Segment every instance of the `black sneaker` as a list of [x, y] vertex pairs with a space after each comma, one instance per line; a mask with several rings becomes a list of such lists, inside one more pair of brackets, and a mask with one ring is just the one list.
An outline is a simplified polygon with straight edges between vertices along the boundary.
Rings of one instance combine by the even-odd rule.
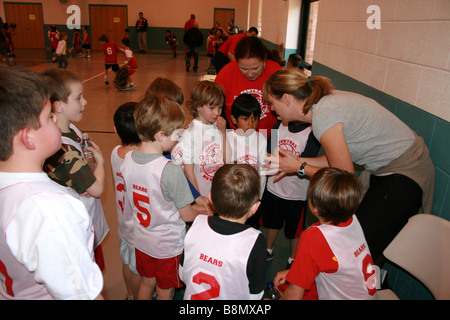
[[286, 267], [287, 270], [290, 269], [294, 261], [293, 259], [290, 263], [288, 260]]
[[266, 261], [269, 261], [273, 259], [274, 258], [274, 254], [272, 250], [272, 253], [269, 253], [269, 251], [266, 251]]

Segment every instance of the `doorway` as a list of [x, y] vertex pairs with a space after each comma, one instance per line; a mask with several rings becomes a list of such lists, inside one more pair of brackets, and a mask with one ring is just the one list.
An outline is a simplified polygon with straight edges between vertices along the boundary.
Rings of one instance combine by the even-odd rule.
[[111, 5], [89, 5], [90, 28], [91, 42], [91, 46], [93, 50], [102, 50], [102, 46], [98, 41], [99, 37], [104, 34], [108, 37], [110, 41], [114, 41], [119, 46], [125, 30], [128, 26], [127, 15], [127, 5], [121, 5], [113, 6]]
[[15, 48], [38, 49], [45, 49], [45, 42], [43, 18], [42, 4], [38, 3], [23, 3], [5, 2], [4, 5], [6, 22], [11, 23], [16, 23], [17, 26], [13, 40]]
[[235, 18], [235, 9], [219, 8], [214, 8], [214, 19], [213, 23], [212, 28], [217, 20], [219, 22], [221, 27], [227, 32], [228, 32], [228, 25], [229, 21]]

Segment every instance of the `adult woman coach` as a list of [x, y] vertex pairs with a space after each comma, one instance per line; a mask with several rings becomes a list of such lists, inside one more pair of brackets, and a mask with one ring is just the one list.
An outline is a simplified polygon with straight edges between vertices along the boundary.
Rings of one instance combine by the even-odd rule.
[[226, 99], [224, 112], [230, 128], [237, 129], [231, 120], [231, 106], [235, 98], [243, 93], [253, 94], [260, 104], [261, 108], [261, 114], [258, 127], [258, 131], [267, 130], [268, 135], [276, 121], [276, 116], [271, 110], [269, 105], [263, 102], [262, 95], [262, 91], [264, 83], [273, 73], [282, 68], [279, 64], [270, 59], [270, 52], [265, 46], [260, 39], [254, 36], [246, 36], [239, 41], [235, 49], [235, 60], [229, 63], [219, 71], [215, 81], [223, 86]]
[[334, 90], [330, 79], [320, 76], [306, 77], [299, 71], [292, 69], [284, 69], [273, 74], [264, 85], [264, 100], [269, 102], [278, 115], [285, 121], [303, 121], [312, 123], [313, 133], [324, 148], [325, 155], [317, 158], [298, 158], [282, 151], [279, 158], [273, 157], [269, 159], [279, 163], [279, 171], [283, 174], [291, 172], [312, 176], [319, 168], [328, 166], [335, 167], [354, 172], [354, 163], [361, 165], [366, 170], [359, 176], [368, 182], [366, 194], [356, 214], [364, 232], [375, 263], [381, 258], [384, 249], [406, 223], [409, 217], [417, 213], [422, 205], [424, 212], [430, 213], [431, 209], [434, 185], [434, 167], [423, 139], [419, 137], [405, 124], [394, 115], [375, 101], [356, 93]]

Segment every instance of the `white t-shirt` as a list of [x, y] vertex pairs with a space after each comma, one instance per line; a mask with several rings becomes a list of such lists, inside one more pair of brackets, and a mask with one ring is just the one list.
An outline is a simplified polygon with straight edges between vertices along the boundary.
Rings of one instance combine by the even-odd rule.
[[0, 299], [25, 299], [29, 300], [46, 299], [95, 299], [101, 292], [103, 285], [103, 277], [99, 268], [94, 261], [93, 245], [94, 241], [94, 229], [86, 209], [82, 202], [71, 196], [67, 189], [54, 182], [44, 173], [12, 173], [0, 172], [0, 259], [2, 268], [0, 274]]
[[184, 132], [178, 144], [172, 149], [172, 157], [176, 163], [180, 165], [189, 164], [194, 164], [194, 173], [200, 190], [198, 190], [201, 195], [207, 197], [210, 191], [213, 177], [216, 171], [224, 164], [223, 157], [222, 134], [218, 129], [216, 124], [207, 125], [195, 119], [191, 121], [188, 127]]
[[313, 133], [318, 141], [327, 130], [339, 123], [343, 123], [343, 133], [353, 162], [359, 165], [363, 165], [367, 171], [374, 171], [386, 165], [404, 153], [412, 144], [415, 140], [415, 134], [409, 127], [388, 110], [379, 104], [374, 100], [358, 94], [344, 91], [334, 90], [332, 94], [325, 96], [316, 104], [312, 106], [312, 121]]
[[[227, 155], [226, 161], [230, 163], [249, 164], [261, 174], [262, 172], [262, 167], [267, 151], [267, 140], [261, 132], [256, 131], [252, 131], [251, 134], [243, 135], [236, 133], [236, 131], [231, 129], [232, 130], [227, 130], [227, 143], [230, 148], [230, 155]], [[266, 176], [261, 176], [260, 198], [261, 198], [266, 184]]]

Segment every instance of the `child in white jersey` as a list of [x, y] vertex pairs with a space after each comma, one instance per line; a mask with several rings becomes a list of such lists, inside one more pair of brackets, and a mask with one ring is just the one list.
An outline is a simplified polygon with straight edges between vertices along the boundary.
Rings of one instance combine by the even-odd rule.
[[125, 192], [124, 183], [120, 167], [124, 161], [126, 154], [139, 146], [140, 140], [137, 134], [134, 119], [134, 113], [137, 103], [135, 102], [129, 102], [119, 106], [114, 115], [114, 130], [121, 140], [121, 144], [116, 146], [111, 153], [111, 164], [113, 176], [117, 214], [118, 228], [120, 242], [119, 247], [120, 256], [123, 262], [122, 271], [123, 276], [127, 290], [127, 298], [132, 300], [137, 296], [140, 280], [140, 276], [136, 269], [136, 264], [134, 244], [134, 222], [131, 209], [128, 202], [125, 198]]
[[85, 204], [93, 222], [95, 233], [95, 258], [101, 270], [105, 269], [101, 244], [109, 229], [104, 213], [100, 197], [104, 190], [105, 179], [104, 158], [99, 146], [92, 141], [89, 149], [93, 154], [95, 162], [95, 167], [91, 168], [81, 148], [82, 132], [72, 123], [81, 121], [87, 101], [83, 98], [83, 85], [79, 76], [72, 72], [62, 69], [48, 69], [42, 73], [53, 81], [51, 99], [53, 113], [56, 115], [56, 122], [62, 133], [61, 138], [62, 144], [60, 149], [45, 161], [44, 169], [51, 179], [64, 186], [68, 187], [71, 192]]
[[[251, 165], [261, 174], [263, 164], [267, 149], [267, 140], [263, 133], [256, 131], [258, 126], [259, 120], [261, 113], [261, 108], [257, 99], [252, 94], [240, 94], [233, 102], [231, 109], [231, 120], [237, 128], [236, 130], [228, 129], [226, 135], [227, 139], [225, 155], [226, 163], [245, 163]], [[246, 223], [258, 229], [259, 229], [261, 215], [259, 209]], [[261, 179], [260, 200], [266, 184], [266, 177], [261, 175]]]
[[260, 175], [254, 168], [247, 164], [225, 164], [216, 173], [213, 179], [210, 196], [211, 200], [217, 211], [217, 216], [198, 216], [187, 233], [185, 241], [184, 251], [180, 264], [180, 275], [186, 286], [184, 299], [191, 300], [207, 300], [211, 299], [226, 300], [260, 300], [263, 296], [265, 284], [265, 242], [264, 237], [260, 231], [244, 223], [258, 210], [260, 191]]
[[136, 269], [142, 277], [138, 293], [138, 300], [152, 299], [155, 288], [159, 299], [172, 299], [176, 288], [183, 286], [177, 272], [180, 256], [182, 252], [186, 230], [185, 221], [192, 221], [198, 214], [191, 204], [194, 200], [182, 169], [164, 156], [163, 152], [170, 151], [177, 142], [176, 136], [186, 120], [183, 111], [178, 103], [161, 95], [151, 95], [146, 97], [138, 103], [134, 116], [137, 132], [141, 141], [140, 146], [134, 151], [127, 153], [125, 160], [120, 169], [124, 180], [126, 195], [126, 199], [131, 207], [134, 221], [134, 243], [136, 255]]
[[48, 83], [42, 76], [18, 67], [0, 67], [0, 157], [0, 300], [8, 299], [25, 300], [60, 299], [91, 299], [100, 298], [103, 285], [103, 277], [97, 265], [93, 260], [93, 243], [92, 222], [84, 205], [70, 194], [67, 189], [52, 181], [42, 170], [44, 160], [58, 150], [61, 144], [60, 131], [54, 120], [49, 100], [50, 94]]
[[208, 197], [210, 190], [213, 177], [216, 171], [224, 164], [223, 151], [223, 143], [226, 132], [226, 123], [225, 119], [221, 117], [222, 107], [225, 99], [222, 88], [216, 83], [209, 81], [199, 81], [194, 84], [190, 98], [187, 102], [187, 106], [194, 118], [185, 130], [181, 139], [177, 146], [173, 149], [172, 154], [173, 160], [184, 166], [184, 172], [192, 184], [200, 193], [204, 197]]
[[361, 183], [355, 175], [337, 168], [323, 168], [316, 172], [311, 178], [308, 190], [309, 203], [312, 214], [318, 218], [319, 222], [313, 225], [302, 233], [298, 247], [296, 258], [291, 268], [277, 274], [274, 281], [275, 285], [279, 287], [285, 283], [289, 283], [283, 294], [282, 299], [300, 299], [305, 298], [305, 291], [309, 291], [308, 295], [311, 296], [317, 287], [318, 300], [374, 299], [376, 294], [376, 275], [371, 255], [361, 227], [354, 213], [362, 200], [364, 192]]
[[[290, 254], [287, 264], [288, 269], [294, 260], [300, 235], [304, 228], [304, 222], [307, 203], [306, 202], [309, 179], [303, 177], [296, 173], [285, 176], [278, 180], [273, 176], [268, 176], [260, 210], [262, 217], [262, 226], [267, 228], [266, 238], [267, 240], [267, 261], [274, 258], [273, 248], [280, 229], [284, 227], [284, 234], [290, 241]], [[316, 157], [320, 147], [320, 143], [315, 138], [312, 132], [311, 124], [296, 122], [284, 123], [279, 120], [272, 129], [272, 133], [268, 140], [269, 148], [268, 153], [273, 154], [276, 147], [291, 153], [296, 156], [309, 157]]]

